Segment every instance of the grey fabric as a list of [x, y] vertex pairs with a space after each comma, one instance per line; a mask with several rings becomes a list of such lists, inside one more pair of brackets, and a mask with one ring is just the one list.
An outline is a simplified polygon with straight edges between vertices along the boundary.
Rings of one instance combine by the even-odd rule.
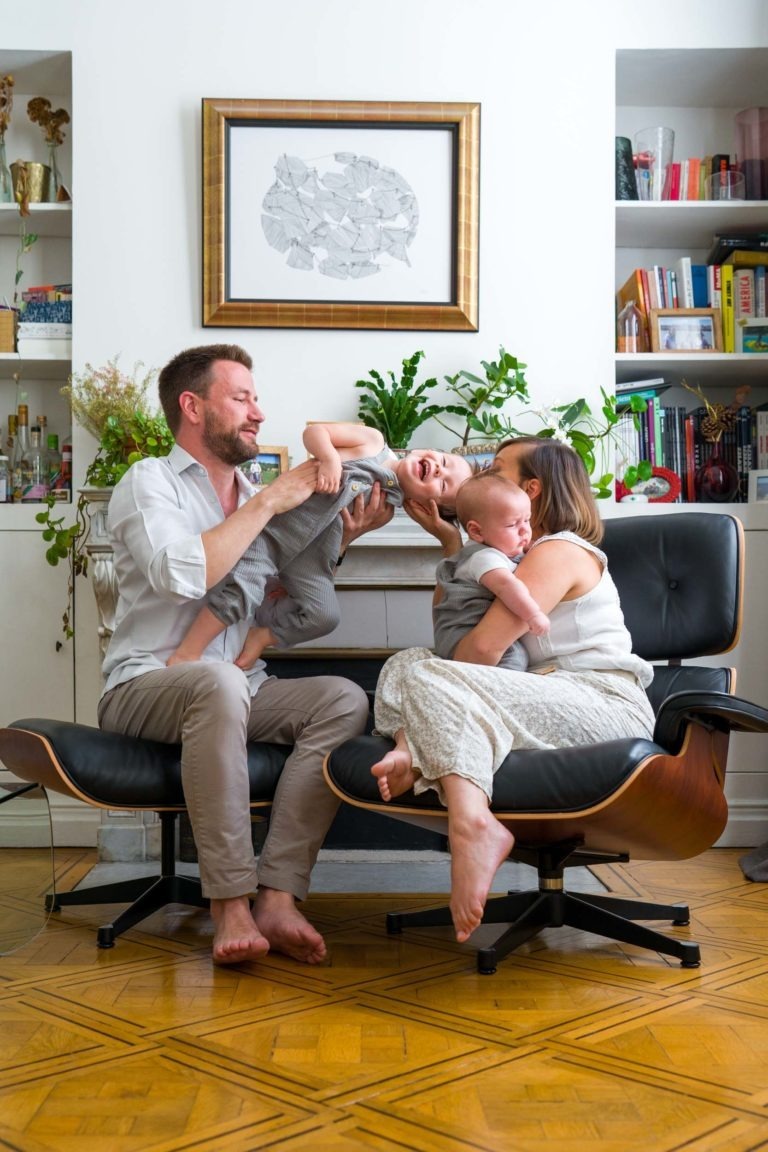
[[[436, 569], [436, 578], [441, 591], [441, 599], [433, 608], [434, 649], [437, 655], [445, 659], [451, 659], [454, 650], [462, 638], [479, 623], [496, 596], [477, 581], [457, 579], [455, 575], [457, 568], [473, 554], [486, 548], [484, 544], [474, 542], [465, 545], [458, 553], [441, 561]], [[523, 644], [516, 640], [506, 651], [498, 663], [498, 667], [516, 671], [526, 671], [528, 664], [528, 656]]]
[[756, 882], [768, 882], [768, 843], [764, 843], [742, 856], [739, 860], [739, 864], [745, 877], [749, 880]]
[[[401, 507], [403, 498], [396, 476], [386, 465], [392, 451], [386, 447], [377, 456], [343, 463], [341, 488], [337, 494], [314, 493], [302, 504], [271, 519], [225, 579], [208, 593], [207, 604], [219, 620], [228, 626], [245, 618], [270, 628], [282, 647], [328, 634], [338, 624], [339, 612], [333, 581], [343, 528], [339, 513], [361, 494], [368, 495], [375, 481], [379, 481], [388, 503]], [[278, 578], [289, 595], [273, 600], [265, 598], [269, 581]]]

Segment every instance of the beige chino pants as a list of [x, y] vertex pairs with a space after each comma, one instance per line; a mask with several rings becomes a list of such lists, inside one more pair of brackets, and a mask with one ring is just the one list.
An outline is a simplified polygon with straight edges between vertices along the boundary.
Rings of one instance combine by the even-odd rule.
[[[113, 689], [100, 701], [98, 719], [103, 730], [182, 745], [182, 784], [197, 847], [203, 893], [209, 898], [224, 899], [245, 895], [262, 886], [292, 893], [300, 901], [308, 894], [312, 866], [339, 804], [323, 780], [322, 763], [328, 751], [364, 730], [368, 714], [367, 696], [357, 685], [341, 677], [323, 676], [286, 680], [268, 678], [252, 698], [245, 674], [231, 663], [198, 662], [149, 671]], [[261, 741], [294, 745], [280, 776], [273, 803], [268, 834], [257, 869], [251, 841], [246, 741]]]

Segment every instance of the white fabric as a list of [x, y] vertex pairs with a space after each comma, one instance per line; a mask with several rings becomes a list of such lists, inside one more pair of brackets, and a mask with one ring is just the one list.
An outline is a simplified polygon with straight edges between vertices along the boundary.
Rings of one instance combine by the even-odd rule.
[[[164, 667], [166, 659], [174, 652], [199, 612], [206, 589], [206, 564], [201, 535], [224, 520], [221, 505], [205, 468], [177, 444], [165, 458], [142, 460], [132, 465], [115, 488], [109, 503], [108, 528], [114, 549], [114, 560], [119, 592], [115, 628], [103, 666], [104, 692], [148, 671]], [[232, 662], [239, 655], [249, 627], [246, 621], [228, 627], [204, 652], [203, 660]], [[263, 661], [258, 661], [247, 674], [252, 695], [266, 677]], [[255, 491], [240, 471], [236, 470], [240, 505]]]
[[537, 636], [527, 633], [521, 639], [529, 655], [529, 671], [552, 665], [570, 671], [593, 670], [621, 670], [634, 673], [644, 688], [654, 679], [652, 666], [631, 652], [632, 641], [625, 624], [616, 587], [607, 569], [607, 559], [602, 551], [570, 532], [562, 532], [552, 536], [542, 537], [533, 544], [531, 550], [551, 540], [567, 540], [594, 554], [599, 560], [603, 570], [600, 581], [590, 592], [574, 600], [562, 601], [549, 612], [550, 630], [547, 635]]
[[484, 575], [492, 571], [503, 569], [514, 573], [521, 557], [510, 558], [496, 548], [485, 546], [479, 550], [472, 552], [468, 557], [457, 565], [454, 575], [455, 579], [471, 581], [479, 583]]

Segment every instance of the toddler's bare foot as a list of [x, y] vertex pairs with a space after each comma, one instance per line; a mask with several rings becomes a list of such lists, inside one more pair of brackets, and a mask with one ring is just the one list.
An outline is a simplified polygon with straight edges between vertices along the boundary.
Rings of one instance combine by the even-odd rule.
[[250, 669], [261, 656], [265, 648], [275, 643], [275, 637], [269, 628], [265, 626], [255, 626], [249, 630], [241, 652], [234, 662], [236, 666], [246, 670]]
[[230, 965], [256, 959], [266, 954], [269, 949], [269, 943], [259, 930], [251, 914], [249, 901], [247, 896], [222, 900], [211, 900], [210, 909], [215, 928], [213, 947], [213, 960], [215, 964]]
[[451, 854], [451, 893], [450, 906], [457, 941], [464, 942], [480, 924], [487, 899], [496, 872], [513, 847], [515, 837], [487, 810], [484, 814], [473, 814], [469, 819], [462, 813], [449, 815], [449, 838]]
[[323, 938], [296, 907], [292, 893], [260, 887], [255, 897], [253, 914], [272, 951], [279, 952], [296, 960], [310, 964], [317, 964], [326, 960], [327, 950]]
[[411, 752], [401, 729], [395, 736], [395, 748], [389, 752], [378, 762], [372, 766], [371, 773], [377, 778], [380, 795], [385, 801], [389, 801], [411, 790], [418, 774], [413, 768]]

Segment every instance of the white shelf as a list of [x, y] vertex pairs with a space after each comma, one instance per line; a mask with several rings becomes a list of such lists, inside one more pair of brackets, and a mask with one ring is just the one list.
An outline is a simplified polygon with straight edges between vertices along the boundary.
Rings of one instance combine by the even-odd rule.
[[50, 355], [33, 358], [21, 356], [17, 353], [7, 353], [0, 353], [0, 380], [11, 380], [15, 372], [21, 372], [23, 377], [42, 380], [61, 380], [65, 381], [71, 372], [72, 361], [71, 357], [63, 358]]
[[705, 201], [617, 201], [615, 206], [616, 228], [616, 246], [622, 248], [710, 249], [715, 234], [735, 231], [768, 232], [768, 201], [733, 201], [727, 202]]
[[676, 354], [662, 353], [616, 354], [616, 377], [617, 383], [656, 378], [663, 375], [669, 384], [679, 384], [684, 377], [689, 383], [703, 382], [736, 389], [740, 384], [768, 385], [768, 356], [734, 353]]
[[[72, 234], [72, 201], [63, 203], [29, 203], [30, 214], [26, 219], [27, 232], [34, 232], [41, 237], [58, 238], [69, 238]], [[22, 221], [17, 204], [0, 204], [0, 235], [15, 236], [19, 234]]]

